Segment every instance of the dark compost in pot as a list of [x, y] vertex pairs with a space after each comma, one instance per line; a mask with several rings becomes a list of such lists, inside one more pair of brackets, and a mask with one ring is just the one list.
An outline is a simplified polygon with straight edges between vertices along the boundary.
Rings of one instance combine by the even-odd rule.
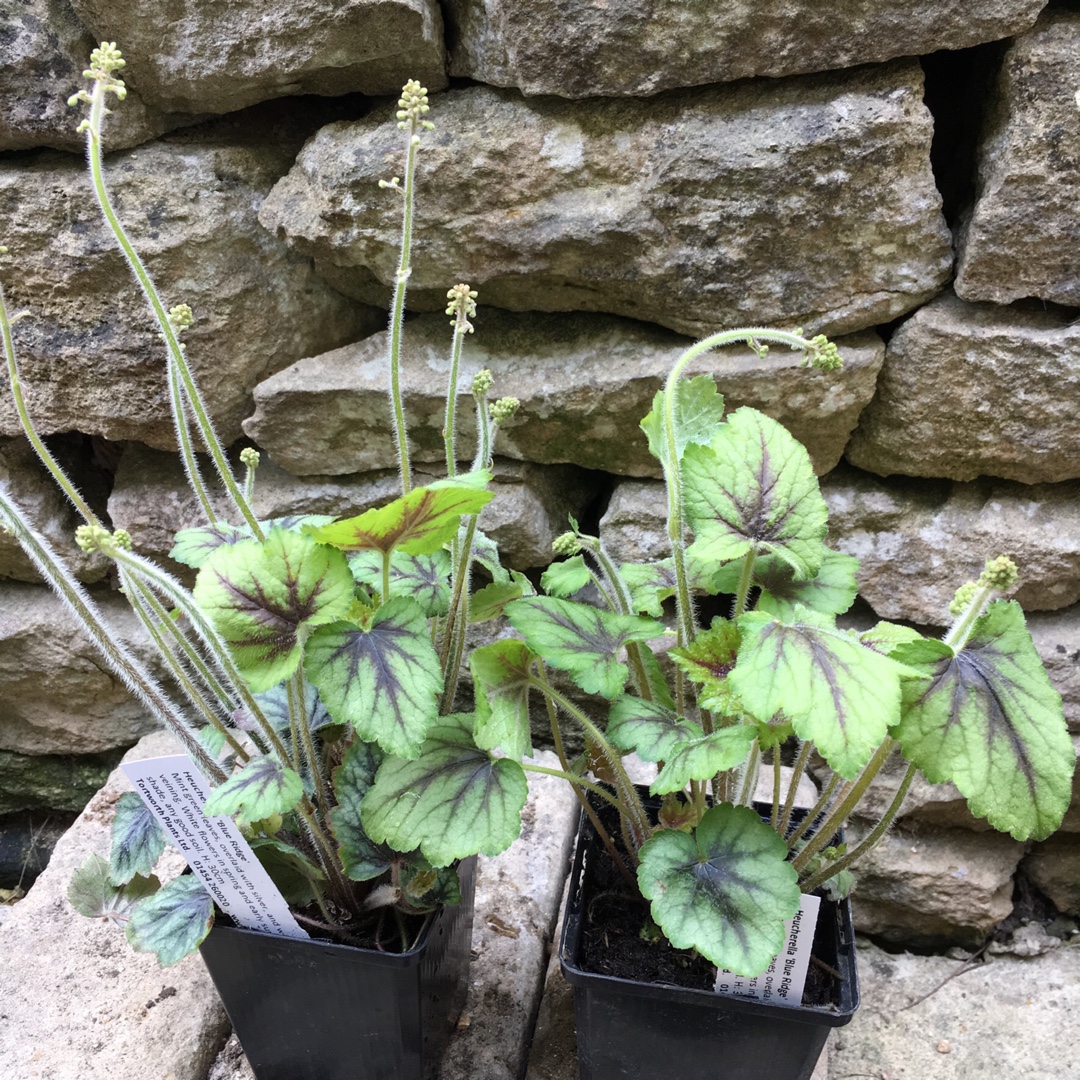
[[705, 1080], [809, 1080], [831, 1028], [847, 1024], [858, 1007], [859, 995], [854, 938], [849, 902], [822, 901], [814, 944], [814, 956], [841, 974], [840, 981], [829, 975], [820, 981], [822, 1004], [803, 1006], [769, 1003], [717, 994], [703, 987], [702, 969], [716, 970], [700, 958], [663, 947], [676, 955], [675, 965], [684, 967], [676, 979], [689, 985], [675, 986], [670, 975], [660, 975], [660, 983], [595, 972], [584, 958], [594, 898], [612, 885], [612, 876], [622, 884], [590, 823], [582, 817], [559, 955], [564, 976], [574, 987], [580, 1080], [633, 1080], [672, 1075], [693, 1075]]
[[442, 907], [427, 917], [416, 943], [407, 953], [389, 953], [320, 941], [283, 938], [217, 924], [199, 948], [257, 1080], [434, 1080], [448, 1039], [464, 1003], [471, 947], [476, 857], [460, 863], [461, 904]]

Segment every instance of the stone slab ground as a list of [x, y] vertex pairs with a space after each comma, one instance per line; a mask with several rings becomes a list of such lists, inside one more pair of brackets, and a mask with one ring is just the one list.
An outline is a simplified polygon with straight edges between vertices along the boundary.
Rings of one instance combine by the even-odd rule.
[[[164, 971], [151, 956], [133, 954], [115, 928], [78, 917], [65, 900], [69, 874], [90, 852], [107, 853], [112, 806], [127, 782], [115, 772], [57, 846], [51, 865], [0, 926], [0, 981], [7, 989], [0, 1003], [0, 1056], [7, 1080], [115, 1080], [138, 1075], [163, 1080], [251, 1080], [251, 1074], [198, 956]], [[1080, 945], [1065, 945], [1029, 958], [1000, 954], [961, 973], [961, 962], [943, 957], [889, 954], [866, 942], [859, 948], [863, 1006], [850, 1025], [834, 1032], [811, 1080], [960, 1080], [1006, 1074], [1013, 1080], [1080, 1080], [1080, 1069], [1066, 1034], [1080, 1012]], [[479, 861], [470, 991], [464, 1015], [444, 1060], [440, 1080], [577, 1080], [572, 996], [552, 952], [577, 813], [568, 789], [552, 777], [535, 777], [525, 812], [525, 836], [501, 856]], [[146, 736], [128, 755], [131, 760], [174, 752], [175, 744], [163, 733]]]

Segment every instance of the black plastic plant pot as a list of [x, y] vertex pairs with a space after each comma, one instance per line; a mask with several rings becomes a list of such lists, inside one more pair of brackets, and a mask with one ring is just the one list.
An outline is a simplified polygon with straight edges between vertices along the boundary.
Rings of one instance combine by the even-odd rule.
[[810, 1007], [768, 1003], [664, 984], [639, 982], [583, 970], [582, 941], [592, 897], [596, 891], [594, 868], [599, 857], [607, 858], [590, 823], [582, 817], [560, 947], [561, 971], [574, 988], [580, 1080], [654, 1080], [659, 1076], [691, 1076], [704, 1080], [809, 1080], [831, 1029], [848, 1023], [860, 1004], [854, 938], [849, 903], [821, 902], [813, 954], [842, 975], [828, 1005]]
[[257, 1080], [435, 1080], [439, 1061], [465, 1001], [471, 947], [476, 857], [460, 863], [462, 903], [441, 908], [427, 917], [414, 947], [403, 953], [391, 953], [311, 940], [297, 940], [216, 924], [199, 948]]

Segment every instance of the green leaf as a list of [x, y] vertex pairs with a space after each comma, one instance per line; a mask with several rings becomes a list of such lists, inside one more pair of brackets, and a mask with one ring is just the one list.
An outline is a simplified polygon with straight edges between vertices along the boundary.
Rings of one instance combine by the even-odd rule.
[[461, 892], [460, 881], [456, 868], [452, 866], [435, 868], [421, 855], [415, 854], [401, 866], [400, 877], [403, 900], [411, 911], [420, 913], [432, 910], [439, 905], [457, 905], [461, 903]]
[[[391, 595], [408, 595], [419, 603], [426, 616], [443, 616], [449, 611], [451, 599], [450, 579], [452, 562], [448, 551], [440, 550], [431, 554], [418, 556], [394, 552], [391, 558], [390, 575]], [[356, 581], [376, 591], [382, 590], [382, 554], [374, 551], [361, 551], [349, 556], [349, 564]]]
[[254, 691], [264, 691], [293, 675], [301, 659], [301, 632], [342, 617], [352, 604], [354, 584], [346, 559], [340, 552], [315, 542], [310, 536], [274, 529], [261, 544], [253, 539], [217, 549], [200, 570], [193, 597], [229, 644], [237, 664]]
[[182, 530], [175, 535], [173, 547], [169, 553], [170, 558], [184, 565], [197, 569], [221, 546], [231, 545], [251, 538], [250, 530], [220, 522], [215, 524], [191, 529]]
[[473, 558], [490, 573], [494, 584], [504, 584], [510, 582], [512, 575], [501, 564], [500, 554], [496, 542], [478, 528], [474, 530], [472, 552]]
[[477, 514], [493, 498], [493, 493], [475, 485], [490, 479], [490, 474], [476, 472], [416, 488], [385, 506], [371, 509], [360, 515], [313, 530], [312, 535], [319, 541], [344, 550], [398, 551], [415, 555], [433, 554], [454, 538], [463, 515]]
[[470, 668], [474, 682], [476, 717], [474, 737], [477, 747], [487, 750], [496, 750], [517, 761], [532, 753], [531, 734], [529, 719], [529, 697], [531, 666], [535, 657], [524, 643], [510, 638], [474, 650], [470, 657]]
[[952, 781], [966, 798], [972, 813], [1019, 840], [1042, 840], [1056, 830], [1069, 806], [1075, 759], [1058, 692], [1053, 688], [1027, 630], [1021, 608], [1014, 601], [992, 603], [959, 654], [941, 643], [917, 642], [899, 647], [893, 655], [921, 671], [926, 680], [905, 684], [903, 716], [892, 734], [900, 740], [904, 755], [934, 783]]
[[911, 628], [896, 624], [880, 621], [872, 629], [860, 632], [859, 639], [861, 643], [885, 655], [893, 655], [898, 647], [923, 640], [922, 635], [917, 631]]
[[138, 951], [155, 953], [162, 967], [172, 966], [194, 951], [205, 938], [213, 925], [214, 915], [212, 899], [195, 876], [187, 874], [176, 878], [136, 907], [127, 926], [126, 935], [130, 944]]
[[288, 904], [298, 907], [304, 907], [315, 901], [319, 891], [318, 883], [325, 879], [324, 872], [308, 858], [293, 846], [279, 839], [270, 837], [255, 837], [249, 843], [259, 861], [281, 893]]
[[673, 710], [676, 706], [674, 698], [658, 659], [650, 647], [645, 642], [638, 642], [638, 652], [645, 675], [647, 685], [651, 693], [652, 699], [661, 705]]
[[[756, 559], [753, 569], [754, 584], [763, 590], [754, 609], [768, 612], [783, 620], [790, 619], [797, 604], [826, 614], [841, 614], [849, 609], [857, 596], [858, 588], [856, 576], [860, 561], [851, 556], [824, 547], [822, 564], [816, 574], [808, 580], [798, 581], [791, 566], [776, 556], [762, 556]], [[726, 565], [715, 580], [720, 591], [735, 593], [742, 568], [740, 563]]]
[[346, 751], [341, 764], [333, 771], [332, 782], [337, 805], [330, 812], [329, 823], [338, 845], [342, 868], [347, 876], [355, 880], [370, 880], [382, 874], [391, 864], [395, 856], [390, 849], [371, 840], [362, 825], [361, 810], [365, 798], [373, 783], [383, 757], [378, 748], [355, 738]]
[[[663, 616], [663, 601], [675, 595], [678, 588], [673, 558], [657, 562], [642, 564], [624, 564], [619, 570], [631, 593], [631, 603], [634, 610], [658, 617]], [[717, 568], [712, 562], [688, 557], [686, 563], [688, 585], [692, 593], [701, 593], [712, 595], [720, 591], [715, 584]]]
[[757, 736], [756, 726], [736, 725], [720, 729], [696, 739], [678, 744], [666, 759], [664, 765], [650, 788], [651, 795], [662, 795], [683, 790], [691, 780], [707, 780], [726, 770], [733, 769], [744, 761]]
[[[724, 401], [710, 375], [700, 375], [692, 378], [678, 380], [675, 389], [675, 436], [677, 457], [680, 461], [689, 445], [707, 445], [723, 421]], [[654, 397], [652, 409], [641, 422], [640, 426], [647, 436], [650, 452], [662, 462], [667, 461], [667, 436], [663, 405], [664, 394], [661, 390]]]
[[701, 632], [688, 647], [670, 650], [672, 661], [699, 687], [698, 700], [702, 707], [723, 715], [740, 715], [741, 709], [728, 677], [735, 666], [741, 638], [738, 627], [730, 621], [717, 617], [707, 631]]
[[552, 564], [541, 574], [541, 586], [547, 594], [562, 598], [569, 597], [583, 588], [592, 580], [592, 574], [581, 554]]
[[473, 624], [484, 622], [502, 616], [506, 605], [514, 600], [521, 598], [525, 594], [520, 583], [509, 580], [503, 583], [491, 583], [479, 589], [469, 597], [468, 621]]
[[843, 777], [851, 780], [868, 761], [900, 714], [900, 676], [909, 670], [862, 644], [851, 634], [833, 629], [831, 617], [797, 606], [792, 624], [783, 623], [764, 612], [747, 612], [737, 620], [743, 636], [736, 666], [728, 678], [743, 704], [758, 720], [767, 720], [781, 711], [791, 720], [800, 739], [813, 741], [830, 766]]
[[787, 860], [786, 844], [752, 809], [724, 804], [708, 810], [692, 836], [676, 830], [659, 831], [641, 847], [638, 880], [642, 895], [651, 901], [651, 915], [675, 948], [694, 948], [719, 967], [747, 976], [761, 974], [784, 945], [786, 921], [794, 917], [801, 903], [796, 873]]
[[[290, 730], [290, 721], [287, 684], [279, 684], [266, 691], [253, 695], [271, 726], [276, 732], [287, 737]], [[332, 718], [314, 686], [305, 680], [304, 687], [304, 712], [310, 731], [314, 732], [333, 723]], [[261, 730], [256, 724], [246, 708], [242, 707], [233, 714], [233, 720], [242, 730], [257, 732]]]
[[285, 814], [295, 808], [304, 795], [302, 779], [294, 770], [284, 767], [271, 757], [259, 756], [251, 758], [241, 769], [212, 792], [205, 804], [203, 811], [207, 817], [240, 814], [249, 821], [259, 821], [275, 814]]
[[780, 424], [751, 408], [741, 408], [730, 415], [708, 446], [689, 446], [684, 457], [684, 495], [687, 517], [696, 537], [687, 554], [720, 563], [745, 556], [748, 552], [773, 553], [790, 565], [799, 579], [811, 578], [820, 568], [826, 551], [822, 542], [827, 530], [827, 511], [807, 452]]
[[553, 598], [537, 597], [519, 600], [507, 606], [506, 614], [513, 627], [522, 634], [530, 648], [552, 666], [565, 671], [582, 690], [609, 698], [617, 697], [624, 685], [628, 674], [626, 665], [617, 658], [627, 642], [641, 641], [660, 636], [664, 631], [662, 624], [644, 617], [618, 615], [583, 604]]
[[679, 744], [702, 736], [703, 732], [699, 725], [678, 716], [674, 709], [630, 695], [624, 695], [613, 702], [610, 709], [606, 737], [620, 750], [634, 752], [645, 761], [656, 762], [666, 759]]
[[110, 879], [110, 863], [99, 855], [94, 854], [88, 857], [72, 874], [67, 893], [68, 900], [78, 913], [89, 918], [104, 918], [119, 924], [125, 924], [136, 905], [152, 894], [161, 886], [157, 877], [137, 875], [124, 885], [116, 885]]
[[359, 628], [343, 622], [317, 630], [307, 642], [305, 671], [310, 682], [316, 686], [336, 723], [350, 724], [365, 742], [377, 742], [385, 752], [411, 758], [417, 755], [438, 710], [437, 697], [443, 687], [441, 665], [431, 640], [427, 621], [420, 606], [409, 597], [394, 597], [376, 611], [369, 625]]
[[433, 866], [440, 867], [475, 853], [495, 856], [507, 848], [520, 833], [520, 815], [527, 796], [527, 782], [520, 764], [505, 758], [496, 758], [474, 746], [471, 717], [461, 713], [439, 718], [415, 762], [389, 757], [382, 765], [363, 803], [362, 822], [369, 836], [377, 842], [390, 844], [395, 850], [408, 851], [418, 847]]
[[150, 874], [165, 847], [166, 840], [164, 832], [156, 818], [137, 794], [133, 792], [124, 792], [117, 801], [112, 825], [109, 870], [110, 880], [116, 885], [124, 885], [140, 874]]

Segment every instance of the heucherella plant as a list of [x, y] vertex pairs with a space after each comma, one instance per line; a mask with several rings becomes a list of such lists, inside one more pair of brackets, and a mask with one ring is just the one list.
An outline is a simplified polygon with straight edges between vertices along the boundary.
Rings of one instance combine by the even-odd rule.
[[[477, 515], [492, 498], [490, 465], [495, 431], [517, 408], [510, 397], [488, 404], [491, 374], [482, 370], [472, 378], [479, 439], [470, 470], [458, 473], [455, 413], [464, 336], [473, 330], [477, 293], [462, 283], [447, 292], [453, 333], [445, 431], [447, 478], [414, 487], [400, 385], [402, 323], [411, 244], [414, 172], [429, 105], [424, 88], [411, 80], [403, 90], [397, 118], [406, 138], [405, 176], [380, 185], [403, 196], [402, 253], [390, 322], [389, 401], [400, 472], [401, 497], [343, 521], [317, 516], [260, 521], [251, 507], [259, 452], [240, 452], [241, 480], [233, 471], [187, 363], [182, 336], [195, 319], [187, 304], [167, 307], [111, 205], [102, 170], [102, 127], [109, 95], [124, 99], [123, 59], [114, 44], [104, 43], [92, 54], [88, 87], [69, 101], [90, 106], [84, 121], [90, 179], [105, 219], [146, 297], [164, 345], [169, 394], [180, 455], [206, 522], [178, 533], [172, 558], [199, 571], [192, 591], [132, 549], [131, 536], [100, 521], [36, 434], [24, 398], [12, 327], [26, 312], [10, 318], [0, 292], [0, 321], [12, 395], [27, 436], [84, 521], [76, 536], [81, 547], [112, 558], [123, 590], [172, 678], [168, 690], [118, 638], [84, 589], [7, 493], [0, 489], [0, 523], [11, 529], [99, 648], [110, 668], [177, 737], [214, 787], [204, 813], [233, 816], [302, 924], [321, 937], [385, 948], [408, 948], [407, 916], [460, 898], [455, 863], [478, 852], [498, 853], [517, 837], [527, 790], [525, 768], [474, 736], [474, 714], [454, 712], [468, 623], [497, 615], [506, 599], [533, 592], [525, 576], [502, 569], [494, 545], [477, 527]], [[161, 828], [136, 794], [118, 800], [110, 860], [92, 857], [74, 877], [69, 898], [81, 913], [122, 923], [133, 946], [173, 964], [198, 946], [214, 922], [212, 898], [192, 875], [161, 885], [153, 871], [165, 845]], [[222, 518], [194, 452], [202, 444], [232, 509]], [[472, 567], [479, 561], [492, 579], [484, 590], [470, 590]], [[398, 844], [403, 814], [424, 837]], [[417, 793], [403, 805], [398, 796], [405, 786]]]
[[[584, 731], [595, 775], [607, 781], [589, 790], [618, 809], [621, 837], [609, 836], [591, 806], [586, 808], [609, 854], [650, 904], [652, 918], [675, 948], [693, 948], [720, 967], [748, 977], [762, 973], [781, 949], [802, 893], [820, 890], [840, 899], [854, 884], [850, 868], [886, 835], [918, 771], [933, 783], [954, 782], [973, 813], [1020, 840], [1045, 838], [1059, 826], [1070, 802], [1074, 756], [1058, 693], [1052, 688], [1016, 602], [993, 598], [1016, 584], [1018, 568], [1005, 556], [989, 560], [978, 580], [960, 588], [950, 610], [956, 621], [942, 640], [927, 639], [913, 629], [884, 622], [862, 633], [836, 626], [856, 598], [858, 560], [826, 547], [827, 509], [807, 453], [782, 426], [751, 407], [728, 413], [710, 376], [680, 377], [705, 350], [741, 341], [762, 355], [773, 342], [800, 350], [808, 364], [831, 369], [840, 363], [835, 347], [820, 339], [755, 327], [718, 334], [694, 346], [678, 361], [641, 426], [666, 479], [671, 558], [643, 565], [614, 563], [599, 539], [574, 527], [554, 545], [563, 558], [541, 579], [546, 594], [510, 602], [505, 613], [524, 641], [500, 642], [475, 651], [471, 660], [483, 730], [510, 755], [523, 737], [529, 694], [535, 690], [548, 705], [558, 746], [558, 720], [569, 717]], [[892, 754], [901, 753], [908, 766], [891, 803], [863, 840], [849, 850], [836, 836]], [[630, 751], [659, 767], [649, 793], [661, 801], [657, 816], [648, 814], [620, 759]], [[815, 754], [827, 767], [817, 803], [805, 814], [794, 811], [796, 790]], [[654, 647], [664, 634], [664, 602], [673, 598], [676, 641], [668, 653], [673, 677], [665, 677]], [[703, 597], [733, 596], [731, 614], [698, 625]], [[558, 690], [546, 674], [557, 668], [595, 702], [587, 708]], [[771, 806], [751, 806], [762, 764], [772, 769]], [[599, 604], [572, 598], [588, 584]], [[781, 760], [786, 749], [794, 766], [785, 780]]]

